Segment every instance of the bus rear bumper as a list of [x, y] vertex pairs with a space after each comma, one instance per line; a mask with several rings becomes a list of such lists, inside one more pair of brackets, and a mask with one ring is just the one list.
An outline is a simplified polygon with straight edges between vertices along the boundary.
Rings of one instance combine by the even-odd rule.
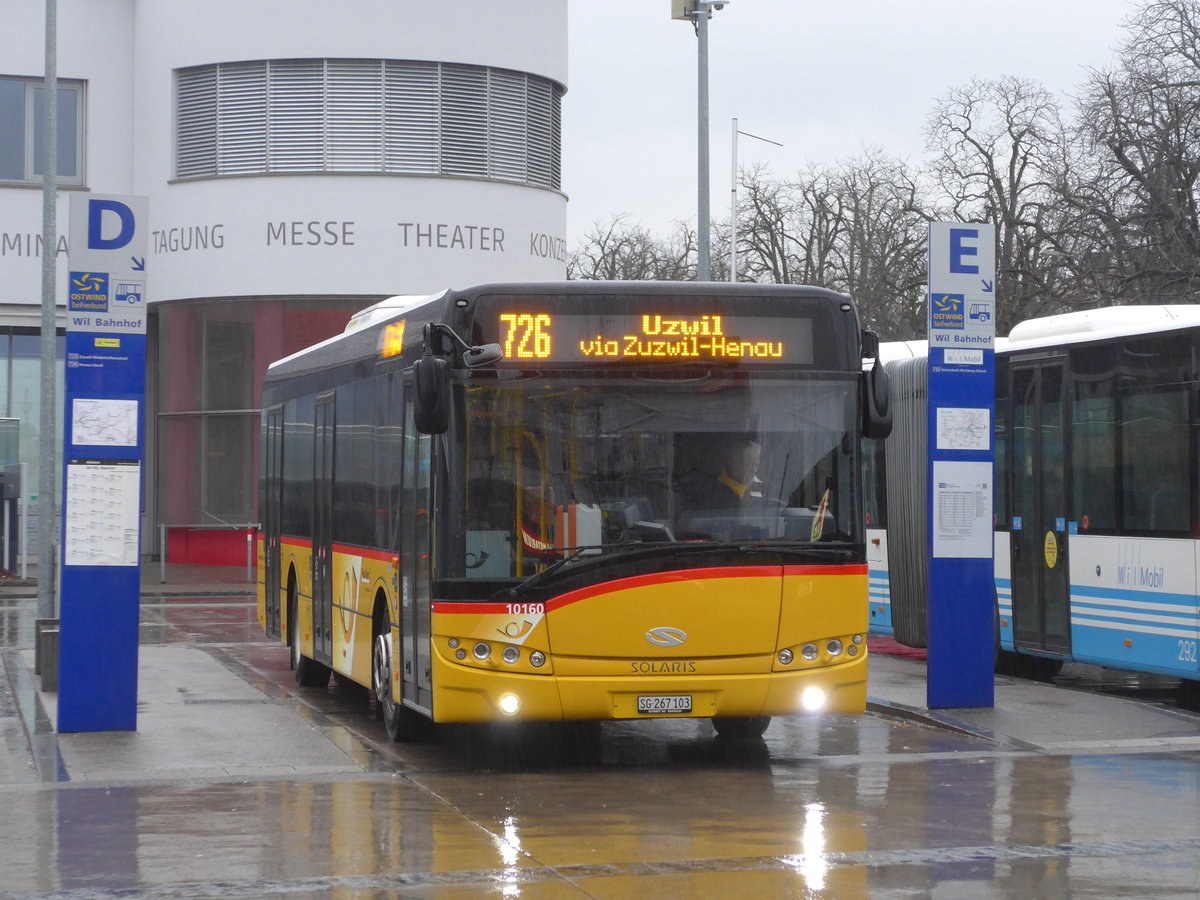
[[[510, 719], [535, 721], [764, 716], [803, 714], [861, 714], [866, 710], [867, 656], [833, 666], [799, 671], [733, 675], [632, 677], [529, 675], [455, 665], [435, 654], [433, 680], [438, 687], [434, 701], [434, 717], [436, 722], [478, 722]], [[691, 697], [691, 713], [639, 713], [638, 697]]]

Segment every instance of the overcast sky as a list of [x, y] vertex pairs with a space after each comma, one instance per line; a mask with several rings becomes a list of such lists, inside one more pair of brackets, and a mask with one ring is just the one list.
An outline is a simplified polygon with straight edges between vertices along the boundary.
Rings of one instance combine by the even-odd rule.
[[[713, 222], [728, 220], [731, 183], [731, 119], [737, 116], [739, 129], [780, 142], [782, 149], [741, 136], [737, 155], [742, 168], [765, 163], [776, 176], [788, 177], [809, 163], [830, 163], [857, 155], [868, 145], [918, 163], [924, 156], [924, 129], [935, 98], [971, 79], [1011, 75], [1034, 79], [1068, 99], [1085, 80], [1087, 69], [1109, 67], [1124, 33], [1123, 23], [1134, 8], [1130, 0], [925, 0], [915, 3], [880, 0], [733, 0], [709, 22], [711, 199]], [[562, 186], [568, 195], [568, 247], [574, 248], [593, 222], [621, 213], [663, 235], [678, 218], [696, 222], [697, 40], [691, 24], [670, 19], [670, 0], [569, 0], [569, 85], [564, 101]]]

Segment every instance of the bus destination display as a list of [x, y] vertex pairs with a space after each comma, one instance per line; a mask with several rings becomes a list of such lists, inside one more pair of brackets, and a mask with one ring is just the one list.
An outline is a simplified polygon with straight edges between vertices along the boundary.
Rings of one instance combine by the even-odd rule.
[[628, 361], [645, 363], [683, 361], [812, 364], [813, 358], [811, 319], [715, 314], [685, 316], [677, 314], [605, 315], [583, 315], [540, 312], [500, 311], [497, 318], [497, 339], [506, 360], [569, 363]]

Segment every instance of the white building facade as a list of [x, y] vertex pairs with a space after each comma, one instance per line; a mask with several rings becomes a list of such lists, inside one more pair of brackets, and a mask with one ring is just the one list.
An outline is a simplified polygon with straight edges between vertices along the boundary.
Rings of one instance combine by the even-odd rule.
[[[142, 195], [149, 199], [150, 251], [146, 263], [150, 320], [144, 549], [153, 550], [161, 524], [171, 532], [169, 560], [235, 563], [245, 559], [245, 529], [257, 520], [257, 410], [266, 364], [340, 330], [352, 313], [386, 295], [430, 292], [487, 281], [565, 278], [565, 198], [560, 187], [560, 109], [566, 83], [567, 0], [249, 0], [58, 0], [60, 234], [66, 236], [68, 191]], [[27, 0], [0, 0], [0, 410], [21, 420], [21, 461], [30, 461], [37, 445], [37, 350], [41, 289], [41, 81], [44, 68], [44, 6]], [[57, 246], [60, 311], [67, 295], [66, 237]]]

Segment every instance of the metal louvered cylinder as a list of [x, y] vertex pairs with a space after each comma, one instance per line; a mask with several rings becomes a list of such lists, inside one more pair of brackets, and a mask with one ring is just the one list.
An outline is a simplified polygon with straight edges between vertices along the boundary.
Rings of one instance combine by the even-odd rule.
[[923, 357], [887, 363], [891, 383], [894, 427], [886, 442], [886, 469], [888, 524], [888, 562], [894, 635], [897, 641], [910, 647], [925, 647], [927, 643], [928, 552], [927, 547], [927, 463], [928, 459], [927, 410], [927, 359]]
[[532, 74], [473, 65], [414, 60], [350, 59], [288, 59], [215, 64], [178, 70], [176, 85], [176, 176], [182, 178], [297, 172], [373, 173], [475, 177], [559, 189], [561, 169], [561, 85]]

